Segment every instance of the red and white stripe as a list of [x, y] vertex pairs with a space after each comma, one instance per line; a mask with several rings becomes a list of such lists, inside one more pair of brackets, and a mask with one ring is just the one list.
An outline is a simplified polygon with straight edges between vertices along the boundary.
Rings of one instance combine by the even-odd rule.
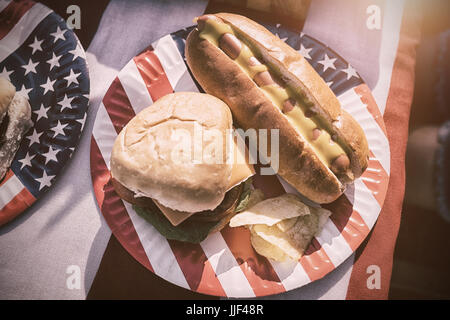
[[390, 168], [390, 162], [389, 143], [386, 134], [386, 130], [382, 121], [382, 116], [379, 110], [374, 108], [370, 109], [368, 108], [368, 104], [364, 103], [362, 99], [362, 95], [370, 95], [370, 90], [364, 91], [362, 87], [368, 87], [364, 84], [345, 92], [345, 93], [338, 97], [339, 100], [343, 108], [352, 115], [355, 120], [360, 124], [367, 138], [369, 144], [370, 150], [389, 176]]
[[181, 55], [178, 50], [176, 45], [171, 36], [167, 35], [152, 44], [154, 51], [161, 63], [167, 75], [167, 77], [171, 85], [175, 92], [182, 91], [188, 91], [197, 92], [198, 90], [190, 75]]
[[[204, 251], [206, 256], [210, 262], [213, 269], [227, 297], [254, 297], [256, 296], [253, 289], [227, 245], [221, 233], [221, 232], [212, 234], [205, 240], [201, 244], [201, 246]], [[227, 263], [223, 264], [225, 260]]]
[[[132, 207], [129, 203], [125, 202], [124, 203], [126, 210], [133, 223], [134, 228], [139, 237], [141, 243], [149, 260], [153, 267], [153, 271], [162, 278], [167, 279], [171, 282], [179, 286], [189, 289], [189, 286], [185, 277], [178, 263], [174, 254], [171, 254], [172, 250], [166, 238], [163, 237], [153, 226], [136, 214]], [[155, 248], [159, 248], [156, 251]]]
[[[95, 193], [106, 220], [121, 243], [140, 261], [159, 276], [182, 287], [203, 293], [233, 297], [251, 297], [275, 294], [299, 287], [322, 277], [340, 264], [353, 253], [366, 236], [378, 217], [382, 204], [377, 201], [378, 184], [369, 184], [364, 181], [364, 177], [356, 182], [354, 189], [348, 191], [339, 205], [344, 209], [330, 208], [334, 213], [321, 234], [312, 243], [308, 251], [297, 263], [277, 263], [257, 255], [251, 247], [248, 230], [241, 228], [225, 228], [220, 232], [211, 235], [200, 244], [190, 244], [167, 240], [149, 224], [135, 213], [129, 204], [123, 202], [113, 191], [105, 187], [109, 180], [108, 166], [113, 143], [118, 133], [133, 116], [163, 95], [176, 91], [198, 91], [171, 36], [166, 36], [153, 44], [153, 50], [148, 50], [129, 62], [114, 81], [100, 105], [93, 131], [91, 162]], [[366, 132], [374, 159], [370, 163], [367, 179], [376, 181], [387, 178], [389, 174], [389, 158], [379, 148], [388, 148], [385, 132], [361, 98], [368, 94], [354, 89], [340, 97], [346, 109], [368, 128]], [[275, 196], [287, 192], [293, 192], [290, 186], [275, 176], [255, 176], [254, 187], [263, 187], [267, 196]], [[133, 249], [129, 239], [136, 242]]]
[[6, 176], [0, 185], [0, 224], [4, 224], [11, 220], [19, 213], [23, 211], [36, 201], [35, 197], [34, 197], [22, 183], [17, 176], [15, 176], [11, 169], [6, 173]]
[[130, 60], [127, 64], [121, 71], [118, 76], [119, 80], [122, 85], [125, 92], [136, 114], [140, 112], [143, 109], [151, 105], [153, 101], [150, 95], [147, 90], [147, 88], [140, 75], [134, 60]]
[[[19, 48], [34, 30], [39, 23], [53, 11], [39, 3], [35, 3], [31, 1], [23, 1], [19, 2], [7, 1], [1, 4], [0, 21], [4, 21], [0, 23], [0, 61], [2, 61]], [[10, 20], [12, 16], [14, 20]], [[8, 24], [4, 22], [8, 20]]]

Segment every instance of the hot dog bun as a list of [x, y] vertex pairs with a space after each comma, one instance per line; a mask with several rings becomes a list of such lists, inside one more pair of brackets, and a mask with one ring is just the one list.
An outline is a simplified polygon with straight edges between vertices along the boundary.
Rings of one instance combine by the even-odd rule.
[[191, 32], [186, 41], [186, 56], [188, 64], [193, 74], [205, 91], [225, 101], [230, 108], [237, 124], [245, 130], [250, 128], [261, 129], [279, 129], [280, 142], [278, 174], [305, 196], [318, 203], [328, 203], [333, 201], [343, 193], [346, 185], [361, 175], [367, 166], [368, 152], [367, 140], [359, 124], [346, 112], [341, 108], [339, 101], [323, 80], [300, 54], [256, 22], [235, 14], [220, 13], [215, 15], [209, 15], [198, 18], [198, 27]]

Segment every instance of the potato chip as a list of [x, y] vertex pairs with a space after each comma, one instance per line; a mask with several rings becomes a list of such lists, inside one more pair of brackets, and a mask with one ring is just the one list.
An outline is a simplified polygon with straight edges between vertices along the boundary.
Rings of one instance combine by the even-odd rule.
[[289, 237], [287, 233], [281, 231], [278, 227], [274, 226], [270, 226], [262, 224], [252, 226], [252, 231], [257, 235], [266, 241], [280, 249], [283, 252], [292, 259], [299, 259], [302, 255], [304, 250], [300, 247]]
[[331, 212], [325, 209], [321, 208], [311, 208], [311, 214], [307, 216], [303, 216], [298, 218], [294, 226], [286, 231], [286, 233], [293, 241], [299, 250], [306, 250], [310, 243], [313, 238], [314, 237], [319, 235], [322, 229], [331, 213]]
[[306, 250], [314, 236], [316, 235], [319, 228], [319, 218], [315, 213], [310, 215], [301, 217], [300, 216], [294, 226], [285, 232], [285, 235], [290, 239], [292, 243], [302, 254]]
[[[311, 214], [284, 220], [273, 226], [261, 225], [255, 225], [251, 227], [252, 233], [254, 233], [270, 244], [276, 247], [292, 259], [299, 259], [310, 244], [313, 238], [319, 234], [332, 212], [322, 208], [311, 208]], [[271, 252], [275, 249], [270, 249], [271, 256], [268, 258], [270, 258], [276, 255]]]
[[258, 203], [233, 217], [230, 222], [230, 227], [236, 227], [244, 225], [264, 224], [270, 226], [271, 226], [283, 220], [311, 214], [310, 213], [309, 207], [302, 202], [296, 195], [290, 194], [284, 194], [284, 195], [277, 197], [264, 200]]
[[264, 257], [278, 261], [284, 261], [288, 259], [287, 255], [280, 249], [277, 246], [273, 245], [262, 238], [255, 233], [251, 231], [251, 243], [256, 252]]
[[[303, 203], [300, 198], [292, 194], [285, 194], [276, 198], [272, 198], [261, 201], [263, 197], [262, 192], [260, 197], [255, 197], [246, 210], [234, 216], [230, 222], [230, 227], [235, 227], [244, 225], [248, 226], [251, 232], [251, 242], [256, 252], [270, 259], [281, 261], [288, 259], [298, 260], [303, 254], [310, 244], [313, 238], [319, 234], [331, 214], [328, 210], [318, 207], [310, 207]], [[256, 195], [259, 196], [259, 189]]]
[[292, 218], [283, 220], [276, 224], [276, 225], [281, 231], [285, 232], [289, 229], [293, 227], [297, 221], [298, 217], [294, 217], [296, 218]]

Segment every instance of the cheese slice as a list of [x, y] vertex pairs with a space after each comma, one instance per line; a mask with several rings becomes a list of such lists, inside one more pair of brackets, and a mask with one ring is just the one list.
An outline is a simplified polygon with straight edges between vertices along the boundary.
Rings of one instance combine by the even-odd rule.
[[[249, 163], [249, 153], [244, 141], [240, 135], [234, 135], [233, 144], [233, 155], [234, 153], [232, 168], [232, 172], [230, 182], [227, 191], [238, 185], [249, 178], [255, 174], [255, 170], [252, 164]], [[245, 146], [240, 151], [239, 145]]]
[[[234, 153], [231, 177], [227, 191], [245, 181], [249, 178], [255, 174], [255, 170], [252, 164], [249, 163], [249, 159], [248, 155], [247, 148], [240, 150], [242, 148], [238, 148], [238, 145], [244, 145], [242, 139], [242, 137], [238, 135], [234, 135], [233, 145]], [[195, 213], [193, 213], [178, 211], [165, 207], [155, 200], [153, 200], [158, 207], [165, 216], [171, 223], [172, 225], [176, 226], [183, 222]], [[240, 143], [238, 144], [238, 140]]]
[[153, 199], [154, 202], [167, 219], [168, 219], [173, 226], [177, 226], [178, 225], [187, 219], [195, 213], [191, 213], [187, 212], [177, 211], [162, 205], [157, 201]]

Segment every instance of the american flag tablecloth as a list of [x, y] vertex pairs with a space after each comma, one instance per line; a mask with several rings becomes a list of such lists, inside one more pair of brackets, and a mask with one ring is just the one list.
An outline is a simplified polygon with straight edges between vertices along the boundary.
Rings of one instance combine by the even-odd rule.
[[[0, 230], [0, 246], [5, 249], [0, 252], [0, 257], [5, 263], [0, 270], [1, 296], [7, 298], [106, 298], [110, 297], [145, 298], [195, 297], [158, 279], [130, 258], [116, 242], [101, 216], [92, 195], [89, 170], [89, 144], [95, 114], [108, 87], [127, 62], [156, 39], [192, 24], [192, 17], [203, 13], [207, 5], [205, 1], [175, 1], [168, 3], [153, 1], [111, 1], [105, 11], [95, 37], [87, 51], [92, 86], [89, 115], [81, 142], [65, 172], [46, 195], [22, 216]], [[312, 298], [386, 298], [388, 293], [393, 251], [399, 223], [404, 184], [404, 158], [407, 128], [414, 76], [413, 70], [418, 26], [414, 11], [406, 1], [359, 1], [357, 5], [350, 5], [348, 1], [331, 1], [319, 0], [312, 3], [303, 32], [327, 44], [344, 57], [361, 75], [372, 90], [385, 122], [391, 149], [391, 176], [388, 194], [377, 224], [364, 245], [328, 276], [301, 288], [274, 297], [291, 299]], [[380, 11], [382, 27], [373, 29], [367, 27], [367, 8], [374, 4]], [[373, 266], [380, 268], [380, 284], [368, 285], [369, 276], [374, 272]], [[81, 277], [81, 283], [71, 282], [77, 274]]]

